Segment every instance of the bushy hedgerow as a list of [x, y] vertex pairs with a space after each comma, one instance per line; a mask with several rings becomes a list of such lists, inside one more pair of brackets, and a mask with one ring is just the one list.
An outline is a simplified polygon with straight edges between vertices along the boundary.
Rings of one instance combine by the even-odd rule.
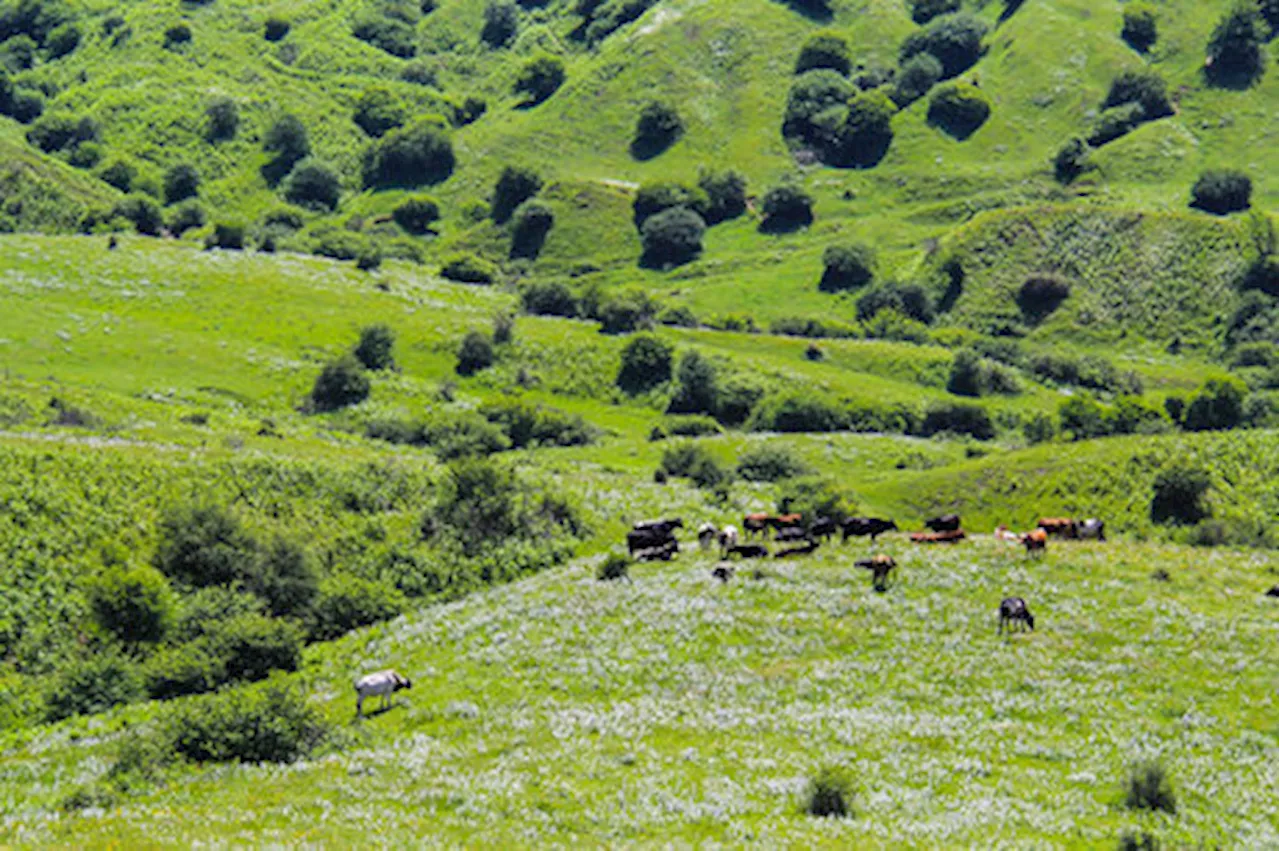
[[1232, 169], [1214, 169], [1203, 172], [1194, 185], [1192, 189], [1190, 206], [1213, 214], [1224, 215], [1249, 208], [1252, 188], [1251, 180], [1245, 173]]
[[759, 227], [763, 232], [776, 233], [792, 231], [810, 225], [813, 220], [813, 199], [805, 190], [791, 183], [783, 183], [768, 189], [762, 201], [762, 219]]
[[852, 242], [843, 244], [827, 246], [823, 254], [823, 274], [819, 283], [819, 289], [824, 292], [835, 292], [864, 286], [873, 280], [876, 266], [876, 256], [873, 248], [861, 242]]
[[930, 53], [920, 53], [905, 62], [894, 78], [893, 88], [890, 96], [899, 108], [904, 108], [924, 96], [942, 77], [943, 70], [941, 63]]
[[370, 137], [379, 138], [388, 132], [403, 125], [407, 119], [408, 113], [400, 99], [386, 87], [372, 86], [364, 90], [356, 101], [353, 117], [354, 122]]
[[639, 334], [632, 338], [623, 349], [616, 384], [627, 393], [643, 392], [670, 381], [672, 374], [673, 348], [670, 344], [659, 338], [648, 334]]
[[723, 434], [723, 430], [719, 423], [712, 417], [701, 415], [671, 415], [666, 417], [651, 429], [649, 436], [650, 441], [664, 440], [670, 437], [698, 437]]
[[852, 67], [852, 56], [847, 40], [836, 32], [819, 32], [810, 37], [801, 48], [793, 73], [799, 74], [816, 69], [829, 69], [847, 77]]
[[563, 62], [557, 57], [545, 55], [531, 60], [521, 68], [513, 87], [514, 93], [526, 95], [526, 106], [536, 106], [551, 97], [565, 81], [565, 72]]
[[233, 139], [238, 131], [240, 120], [238, 106], [235, 100], [229, 97], [221, 96], [213, 99], [208, 105], [205, 112], [206, 120], [205, 135], [208, 140], [215, 142]]
[[91, 581], [86, 590], [89, 609], [96, 624], [125, 643], [154, 642], [163, 639], [173, 622], [175, 607], [173, 595], [163, 574], [150, 567], [116, 568], [108, 570]]
[[1214, 29], [1207, 46], [1205, 73], [1210, 82], [1220, 85], [1233, 86], [1251, 83], [1261, 76], [1264, 66], [1263, 46], [1267, 36], [1266, 25], [1256, 3], [1248, 0], [1238, 0], [1224, 15]]
[[929, 122], [957, 139], [966, 139], [988, 119], [991, 111], [990, 101], [980, 89], [967, 83], [949, 83], [935, 89], [930, 98], [927, 115]]
[[491, 214], [494, 221], [500, 224], [507, 222], [518, 206], [538, 193], [543, 184], [541, 177], [531, 168], [509, 165], [504, 167], [495, 183], [491, 205]]
[[840, 338], [849, 339], [861, 336], [861, 330], [853, 325], [833, 320], [821, 320], [810, 317], [781, 317], [772, 321], [769, 327], [770, 333], [788, 336], [811, 338]]
[[499, 272], [493, 264], [481, 257], [469, 252], [461, 252], [447, 258], [441, 266], [440, 275], [447, 279], [463, 283], [478, 284], [491, 284], [497, 279]]
[[491, 340], [484, 334], [478, 331], [471, 331], [466, 334], [460, 343], [455, 370], [460, 375], [469, 376], [489, 367], [495, 362], [496, 358]]
[[413, 27], [407, 23], [396, 18], [371, 12], [365, 12], [357, 17], [352, 26], [352, 34], [357, 38], [393, 56], [401, 58], [412, 58], [416, 52], [416, 35]]
[[1160, 470], [1153, 482], [1150, 515], [1153, 522], [1163, 524], [1192, 525], [1209, 516], [1211, 512], [1205, 498], [1211, 486], [1211, 480], [1206, 470], [1183, 463], [1177, 463]]
[[442, 182], [451, 175], [455, 166], [455, 158], [451, 142], [445, 129], [435, 120], [425, 119], [387, 133], [366, 151], [363, 169], [365, 186], [370, 187], [415, 186]]
[[1156, 41], [1158, 37], [1157, 17], [1154, 7], [1140, 0], [1126, 5], [1123, 11], [1123, 20], [1121, 38], [1138, 52], [1146, 52]]
[[198, 201], [191, 199], [177, 205], [171, 210], [166, 223], [167, 230], [176, 237], [180, 237], [186, 231], [202, 227], [206, 221], [205, 211]]
[[393, 219], [399, 226], [409, 233], [417, 235], [425, 234], [432, 231], [432, 225], [440, 219], [440, 210], [438, 202], [433, 198], [426, 196], [417, 196], [408, 198], [395, 207], [392, 213]]
[[809, 467], [787, 446], [771, 444], [761, 444], [745, 451], [739, 456], [737, 467], [737, 475], [744, 480], [756, 482], [772, 482], [804, 475], [810, 472]]
[[949, 432], [969, 435], [979, 440], [989, 440], [995, 437], [995, 427], [986, 409], [978, 405], [961, 403], [936, 403], [927, 409], [919, 427], [920, 433], [924, 436], [930, 436], [942, 432]]
[[980, 19], [968, 13], [960, 12], [936, 17], [927, 26], [910, 34], [900, 47], [900, 61], [904, 62], [921, 53], [930, 53], [943, 65], [943, 77], [948, 78], [956, 76], [974, 64], [982, 54], [982, 41], [988, 30], [987, 25]]
[[832, 432], [844, 430], [849, 426], [849, 417], [843, 405], [836, 400], [807, 391], [797, 391], [777, 395], [764, 399], [751, 413], [747, 425], [750, 430], [788, 432]]
[[1140, 377], [1132, 372], [1122, 372], [1104, 358], [1089, 355], [1081, 356], [1052, 352], [1046, 352], [1031, 357], [1028, 366], [1030, 372], [1041, 380], [1116, 393], [1141, 394], [1143, 387]]
[[331, 640], [357, 628], [392, 619], [404, 610], [406, 603], [404, 596], [395, 588], [385, 583], [352, 576], [338, 576], [327, 580], [320, 586], [318, 598], [309, 620], [309, 637], [314, 641]]
[[547, 315], [567, 317], [577, 317], [579, 310], [577, 300], [570, 288], [562, 282], [553, 280], [532, 282], [521, 290], [521, 303], [525, 312], [536, 315]]
[[194, 762], [292, 762], [310, 754], [323, 743], [330, 730], [319, 711], [309, 705], [294, 683], [281, 679], [261, 686], [196, 698], [177, 706], [165, 720], [161, 735], [167, 748]]
[[493, 48], [502, 48], [513, 40], [518, 30], [519, 12], [517, 5], [513, 0], [488, 0], [483, 14], [484, 20], [480, 35], [481, 41]]
[[334, 169], [327, 164], [314, 158], [306, 158], [297, 163], [285, 178], [283, 185], [283, 194], [286, 200], [301, 207], [318, 210], [335, 210], [339, 203], [341, 192], [340, 178]]
[[519, 206], [512, 217], [512, 238], [510, 252], [510, 257], [532, 259], [539, 255], [548, 234], [554, 225], [555, 220], [554, 213], [548, 205], [536, 200], [529, 200]]
[[685, 128], [683, 120], [676, 109], [669, 104], [659, 101], [650, 101], [641, 109], [630, 146], [631, 153], [635, 158], [643, 160], [659, 155], [672, 145], [683, 133]]
[[1064, 185], [1068, 184], [1091, 167], [1088, 146], [1083, 139], [1075, 137], [1068, 140], [1056, 153], [1052, 161], [1055, 179]]
[[935, 18], [941, 15], [954, 13], [960, 10], [960, 0], [909, 0], [908, 4], [912, 19], [916, 24], [925, 25]]
[[707, 197], [707, 208], [700, 213], [709, 226], [738, 217], [746, 211], [746, 200], [747, 180], [741, 173], [733, 170], [705, 171], [699, 175], [698, 187]]
[[130, 703], [144, 696], [144, 684], [136, 664], [118, 653], [106, 651], [61, 666], [52, 679], [44, 696], [44, 716], [47, 721], [56, 721], [76, 715], [84, 715], [100, 713], [116, 705]]
[[663, 211], [646, 219], [641, 229], [643, 252], [640, 263], [648, 267], [659, 268], [684, 264], [696, 258], [702, 252], [702, 239], [705, 232], [705, 222], [699, 214], [688, 208], [681, 206]]
[[326, 364], [317, 378], [310, 394], [311, 403], [316, 410], [321, 412], [332, 411], [362, 402], [367, 398], [371, 390], [371, 384], [360, 363], [353, 355], [346, 354]]
[[394, 348], [395, 336], [391, 328], [384, 324], [374, 324], [361, 329], [359, 339], [353, 350], [353, 354], [363, 367], [370, 370], [387, 370], [395, 368]]

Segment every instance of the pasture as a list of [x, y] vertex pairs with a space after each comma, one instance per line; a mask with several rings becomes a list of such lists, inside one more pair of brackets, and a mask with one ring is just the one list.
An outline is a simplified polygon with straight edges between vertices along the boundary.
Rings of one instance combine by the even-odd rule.
[[[23, 845], [403, 842], [405, 837], [492, 847], [653, 842], [882, 847], [997, 846], [1013, 847], [1112, 847], [1125, 830], [1147, 830], [1168, 846], [1268, 847], [1275, 844], [1277, 626], [1273, 560], [1266, 554], [1129, 542], [1052, 544], [1043, 560], [984, 536], [950, 548], [919, 548], [894, 534], [875, 547], [899, 560], [898, 581], [880, 595], [852, 561], [872, 550], [866, 542], [825, 547], [809, 560], [744, 563], [726, 586], [710, 578], [715, 559], [685, 552], [676, 563], [633, 566], [631, 582], [597, 582], [592, 558], [312, 647], [294, 683], [351, 737], [346, 748], [286, 767], [242, 765], [186, 769], [154, 789], [114, 806], [68, 814], [55, 809], [60, 799], [103, 774], [115, 747], [149, 717], [141, 706], [9, 738], [0, 763], [0, 841]], [[1125, 810], [1121, 785], [1131, 762], [1155, 758], [1166, 768], [1178, 797], [1176, 816]], [[848, 769], [856, 785], [851, 819], [818, 819], [800, 812], [807, 779], [831, 763]], [[353, 675], [391, 665], [415, 680], [390, 711], [354, 723]], [[1013, 593], [1026, 598], [1037, 619], [1036, 631], [997, 637], [996, 604]]]

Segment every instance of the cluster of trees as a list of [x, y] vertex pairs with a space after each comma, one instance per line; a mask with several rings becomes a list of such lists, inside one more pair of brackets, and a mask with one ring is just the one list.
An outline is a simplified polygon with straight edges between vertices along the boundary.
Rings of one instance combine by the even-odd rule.
[[680, 265], [696, 258], [702, 252], [702, 241], [706, 228], [741, 215], [746, 209], [746, 179], [735, 171], [704, 171], [699, 177], [697, 185], [692, 187], [674, 182], [648, 183], [639, 189], [633, 202], [633, 222], [640, 233], [644, 249], [640, 264], [648, 267], [661, 268]]

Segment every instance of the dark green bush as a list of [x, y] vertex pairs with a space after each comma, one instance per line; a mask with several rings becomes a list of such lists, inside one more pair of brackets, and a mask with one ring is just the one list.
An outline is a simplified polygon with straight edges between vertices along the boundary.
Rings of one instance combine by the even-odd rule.
[[476, 96], [467, 96], [460, 105], [455, 106], [453, 110], [452, 123], [457, 127], [467, 126], [475, 122], [484, 115], [487, 110], [487, 102], [483, 98]]
[[1072, 291], [1070, 281], [1051, 275], [1037, 275], [1028, 278], [1020, 288], [1016, 296], [1017, 303], [1027, 321], [1035, 323], [1041, 322], [1049, 315], [1059, 308]]
[[241, 581], [245, 589], [265, 600], [271, 614], [279, 616], [303, 616], [309, 608], [317, 592], [318, 577], [310, 552], [300, 543], [282, 535], [275, 535], [264, 543], [256, 543], [255, 557], [246, 564]]
[[522, 528], [521, 512], [517, 502], [524, 490], [510, 470], [485, 459], [469, 458], [454, 462], [440, 482], [438, 498], [432, 516], [440, 525], [453, 531], [466, 554], [475, 555], [498, 542], [534, 533], [530, 528]]
[[175, 165], [168, 170], [164, 177], [164, 192], [166, 203], [172, 204], [197, 195], [200, 183], [200, 178], [196, 168], [183, 162]]
[[192, 32], [189, 26], [184, 23], [178, 23], [168, 27], [164, 33], [164, 45], [168, 50], [188, 43], [192, 40]]
[[541, 177], [531, 168], [509, 165], [504, 167], [495, 183], [491, 205], [491, 214], [494, 221], [500, 224], [507, 222], [520, 204], [533, 197], [539, 192], [543, 184]]
[[1225, 341], [1228, 347], [1233, 347], [1245, 342], [1264, 341], [1272, 343], [1276, 340], [1277, 308], [1274, 297], [1255, 290], [1251, 290], [1244, 293], [1237, 306], [1228, 319], [1226, 330]]
[[805, 792], [804, 809], [808, 814], [819, 817], [843, 818], [852, 815], [852, 800], [853, 794], [852, 783], [844, 772], [832, 767], [826, 767], [810, 780]]
[[455, 158], [451, 142], [445, 130], [433, 120], [427, 119], [391, 131], [370, 147], [366, 153], [363, 168], [365, 185], [369, 188], [419, 185], [439, 183], [451, 175], [455, 166]]
[[412, 58], [416, 52], [416, 35], [413, 27], [406, 23], [393, 17], [371, 13], [365, 13], [356, 18], [352, 26], [352, 34], [357, 38], [393, 56], [401, 58]]
[[98, 175], [101, 180], [119, 190], [126, 193], [131, 190], [133, 181], [137, 175], [136, 167], [124, 160], [115, 159], [111, 161], [101, 169]]
[[1121, 34], [1122, 39], [1137, 51], [1146, 52], [1158, 39], [1157, 19], [1155, 9], [1146, 3], [1134, 2], [1125, 6], [1123, 13], [1123, 22]]
[[597, 568], [597, 580], [602, 581], [613, 581], [628, 578], [630, 559], [616, 552], [610, 552]]
[[21, 71], [30, 69], [34, 66], [38, 45], [32, 38], [26, 35], [17, 35], [0, 43], [0, 65], [15, 73]]
[[110, 569], [90, 582], [86, 590], [86, 596], [94, 621], [100, 627], [126, 643], [159, 641], [166, 635], [174, 619], [174, 599], [164, 575], [149, 567], [118, 568]]
[[406, 199], [394, 208], [392, 215], [395, 222], [408, 233], [420, 235], [432, 232], [432, 225], [440, 219], [440, 209], [437, 201], [431, 197], [423, 196], [417, 196]]
[[1216, 26], [1208, 42], [1205, 69], [1206, 76], [1214, 85], [1237, 86], [1251, 83], [1261, 75], [1265, 64], [1262, 47], [1266, 40], [1266, 26], [1256, 3], [1249, 0], [1239, 0], [1227, 11]]
[[806, 391], [797, 391], [772, 396], [763, 400], [752, 412], [747, 424], [750, 429], [756, 431], [801, 432], [831, 432], [844, 430], [848, 425], [848, 416], [842, 406], [835, 400]]
[[481, 415], [503, 429], [512, 447], [518, 449], [536, 446], [571, 446], [588, 445], [596, 439], [600, 432], [578, 415], [571, 415], [553, 408], [513, 400], [485, 404], [480, 410]]
[[628, 393], [644, 392], [669, 381], [672, 376], [672, 366], [673, 350], [670, 344], [652, 335], [640, 334], [632, 338], [622, 350], [620, 366], [616, 379], [617, 385]]
[[824, 271], [819, 284], [819, 289], [824, 292], [835, 292], [864, 286], [873, 280], [876, 266], [876, 256], [874, 250], [869, 245], [859, 242], [852, 242], [844, 244], [828, 246], [824, 251], [823, 258]]
[[976, 87], [965, 83], [949, 83], [935, 89], [930, 98], [927, 115], [929, 122], [957, 139], [966, 139], [989, 119], [991, 108], [990, 101], [982, 91]]
[[256, 541], [241, 525], [237, 517], [225, 508], [214, 504], [193, 504], [170, 507], [162, 514], [159, 530], [159, 541], [154, 564], [164, 574], [190, 586], [227, 585], [237, 580], [249, 570], [257, 551]]
[[552, 209], [547, 205], [536, 200], [529, 200], [520, 205], [515, 212], [512, 219], [512, 237], [510, 256], [516, 258], [535, 259], [540, 253], [547, 236], [554, 225], [555, 219]]
[[116, 705], [133, 702], [144, 696], [143, 681], [134, 663], [115, 652], [104, 651], [87, 658], [61, 666], [53, 678], [44, 697], [45, 701], [44, 715], [46, 720], [52, 722], [76, 715], [98, 714]]
[[1078, 176], [1091, 167], [1088, 145], [1081, 138], [1071, 138], [1057, 152], [1052, 161], [1055, 178], [1064, 185], [1071, 183]]
[[765, 195], [762, 202], [762, 210], [763, 216], [759, 227], [763, 232], [778, 233], [796, 230], [813, 223], [813, 198], [805, 191], [796, 185], [785, 183], [771, 188]]
[[666, 417], [650, 431], [649, 441], [663, 440], [669, 437], [698, 437], [723, 434], [723, 430], [717, 421], [711, 417], [699, 415], [674, 415]]
[[273, 671], [295, 671], [301, 662], [303, 639], [301, 628], [290, 620], [246, 614], [219, 623], [210, 630], [209, 645], [215, 658], [221, 660], [227, 681], [254, 681], [264, 679]]
[[596, 45], [618, 29], [637, 19], [658, 0], [606, 0], [596, 3], [591, 0], [579, 4], [579, 8], [585, 10], [581, 13], [590, 20], [585, 27], [585, 38], [589, 44]]
[[932, 54], [943, 65], [943, 77], [948, 78], [956, 76], [974, 64], [982, 54], [982, 40], [989, 29], [983, 21], [968, 13], [961, 12], [937, 17], [922, 29], [912, 33], [902, 44], [899, 52], [901, 61], [905, 62], [922, 52]]
[[714, 487], [727, 481], [732, 476], [705, 447], [692, 441], [684, 441], [673, 444], [664, 450], [659, 469], [668, 477], [690, 478], [698, 487]]
[[387, 370], [395, 368], [394, 348], [395, 342], [394, 332], [386, 324], [375, 324], [361, 329], [359, 340], [353, 350], [354, 357], [368, 370]]
[[[602, 301], [593, 316], [600, 321], [602, 334], [621, 334], [652, 327], [654, 317], [657, 312], [657, 304], [647, 292], [638, 288], [631, 288], [610, 296]], [[584, 296], [583, 302], [584, 312], [586, 307]]]
[[819, 122], [818, 117], [840, 112], [858, 89], [839, 73], [828, 69], [819, 69], [804, 73], [794, 79], [789, 92], [783, 122], [783, 135], [789, 139], [819, 145], [830, 132], [827, 122]]
[[1240, 425], [1243, 415], [1244, 390], [1239, 383], [1233, 380], [1211, 379], [1205, 383], [1189, 401], [1182, 422], [1183, 427], [1190, 431], [1219, 430], [1231, 429]]
[[175, 236], [179, 237], [188, 230], [199, 228], [205, 224], [206, 218], [203, 208], [198, 201], [192, 199], [179, 204], [171, 211], [166, 224], [167, 229]]
[[638, 159], [649, 159], [661, 153], [671, 146], [684, 132], [684, 122], [675, 108], [669, 104], [658, 101], [651, 101], [642, 108], [638, 118], [630, 149], [633, 156]]
[[1177, 812], [1176, 798], [1163, 766], [1155, 762], [1146, 762], [1132, 767], [1125, 786], [1126, 795], [1125, 800], [1126, 806], [1132, 809], [1158, 810], [1173, 814]]
[[1163, 524], [1192, 525], [1209, 516], [1211, 512], [1204, 499], [1211, 486], [1210, 477], [1205, 470], [1182, 463], [1177, 463], [1160, 471], [1153, 482], [1150, 515], [1153, 522]]
[[245, 244], [246, 228], [244, 224], [239, 222], [221, 221], [215, 223], [213, 231], [206, 239], [206, 249], [242, 250]]
[[407, 118], [408, 114], [402, 102], [387, 88], [380, 86], [373, 86], [364, 90], [356, 101], [353, 117], [354, 122], [368, 135], [375, 138], [380, 138], [388, 132], [403, 125]]
[[1162, 77], [1155, 70], [1144, 69], [1122, 71], [1112, 82], [1107, 95], [1101, 106], [1105, 109], [1136, 103], [1142, 108], [1142, 120], [1149, 121], [1170, 115], [1174, 112], [1168, 96], [1166, 84]]
[[496, 360], [491, 340], [481, 332], [472, 331], [465, 335], [459, 347], [457, 361], [455, 369], [459, 375], [468, 376], [472, 375], [491, 366]]
[[993, 393], [1016, 394], [1020, 389], [1016, 378], [1005, 366], [982, 357], [972, 349], [962, 349], [954, 357], [947, 387], [949, 392], [959, 395], [977, 397]]
[[533, 59], [523, 66], [518, 75], [513, 87], [514, 93], [526, 95], [526, 106], [535, 106], [545, 101], [555, 93], [565, 80], [565, 72], [563, 62], [556, 57], [545, 55]]
[[44, 108], [44, 97], [38, 92], [27, 89], [17, 89], [13, 94], [6, 113], [15, 120], [24, 124], [29, 124], [35, 121], [42, 115]]
[[1070, 432], [1075, 440], [1089, 439], [1108, 435], [1113, 432], [1112, 411], [1091, 397], [1083, 396], [1073, 396], [1059, 403], [1058, 413], [1061, 431]]
[[280, 17], [271, 16], [264, 22], [264, 38], [269, 42], [277, 42], [283, 39], [287, 35], [290, 30], [290, 22]]
[[263, 143], [264, 150], [274, 155], [272, 160], [264, 170], [264, 175], [273, 185], [289, 173], [297, 162], [310, 155], [311, 151], [307, 129], [295, 115], [285, 114], [278, 118], [268, 130]]
[[744, 480], [756, 482], [772, 482], [804, 475], [810, 472], [808, 467], [788, 446], [762, 443], [743, 452], [739, 457], [737, 465], [737, 475]]
[[314, 642], [334, 639], [354, 629], [392, 619], [400, 614], [406, 606], [404, 596], [397, 589], [384, 583], [351, 576], [336, 576], [321, 584], [318, 598], [310, 619], [309, 636]]
[[902, 284], [892, 281], [885, 281], [869, 289], [858, 298], [856, 309], [857, 318], [864, 323], [883, 311], [895, 311], [914, 320], [927, 324], [933, 320], [933, 307], [927, 293], [919, 284]]
[[1241, 171], [1229, 169], [1215, 169], [1203, 172], [1196, 182], [1192, 189], [1191, 207], [1219, 215], [1249, 209], [1252, 187], [1251, 179]]
[[949, 432], [969, 435], [978, 440], [989, 440], [995, 437], [995, 427], [986, 409], [977, 405], [960, 403], [937, 403], [929, 407], [920, 425], [920, 433], [924, 436], [930, 436], [942, 432]]
[[848, 102], [843, 123], [828, 124], [826, 113], [816, 118], [819, 135], [818, 147], [824, 162], [843, 167], [869, 168], [875, 165], [883, 158], [893, 138], [891, 120], [897, 109], [895, 104], [884, 91], [877, 89], [858, 93]]
[[718, 373], [711, 360], [696, 350], [688, 350], [681, 356], [676, 372], [676, 392], [668, 406], [668, 413], [703, 414], [714, 414], [718, 407]]
[[326, 364], [317, 378], [310, 394], [311, 403], [315, 410], [322, 412], [333, 411], [365, 401], [371, 390], [371, 385], [358, 360], [350, 354], [346, 354]]
[[690, 209], [705, 219], [710, 209], [710, 200], [702, 188], [690, 188], [674, 182], [656, 182], [642, 185], [637, 191], [633, 204], [633, 220], [637, 228], [641, 230], [648, 219], [660, 213], [680, 207]]
[[94, 142], [82, 142], [75, 145], [69, 153], [67, 159], [68, 163], [74, 167], [84, 169], [90, 169], [96, 166], [103, 156], [102, 146]]
[[912, 20], [916, 23], [922, 25], [941, 15], [954, 13], [960, 10], [960, 0], [909, 0], [908, 5], [910, 9]]
[[49, 153], [73, 147], [82, 142], [95, 142], [99, 140], [100, 131], [97, 123], [94, 119], [87, 117], [76, 119], [66, 115], [51, 114], [42, 116], [34, 122], [26, 134], [27, 140], [42, 151]]
[[234, 138], [238, 130], [240, 120], [238, 106], [235, 100], [226, 96], [213, 99], [205, 109], [206, 123], [205, 136], [211, 141], [225, 141]]
[[339, 204], [341, 189], [339, 176], [329, 165], [314, 158], [306, 158], [296, 164], [285, 179], [283, 185], [283, 194], [286, 200], [301, 207], [316, 210], [335, 210]]
[[696, 258], [702, 252], [702, 239], [705, 232], [705, 222], [696, 212], [685, 207], [674, 207], [646, 219], [641, 230], [643, 249], [641, 265], [652, 268], [661, 268], [683, 264]]
[[492, 263], [477, 255], [467, 252], [463, 252], [448, 257], [441, 267], [440, 274], [443, 278], [459, 282], [473, 284], [492, 284], [498, 276], [498, 271]]
[[707, 171], [700, 174], [698, 186], [707, 197], [707, 206], [703, 216], [708, 225], [714, 225], [740, 216], [746, 209], [746, 199], [747, 181], [743, 175], [733, 170]]
[[729, 426], [737, 426], [746, 422], [757, 404], [764, 394], [764, 389], [750, 377], [730, 375], [719, 382], [716, 419]]
[[854, 338], [862, 336], [861, 331], [855, 326], [836, 321], [815, 319], [810, 317], [783, 317], [771, 321], [770, 332], [781, 335], [811, 338]]
[[[143, 674], [147, 695], [154, 700], [165, 700], [212, 691], [229, 681], [225, 659], [220, 655], [211, 639], [202, 639], [161, 648], [147, 658]], [[210, 631], [215, 632], [223, 624], [219, 621], [209, 625]]]
[[150, 197], [140, 194], [131, 194], [117, 202], [112, 211], [112, 216], [122, 218], [131, 222], [138, 233], [150, 236], [158, 236], [164, 223], [162, 210], [159, 205]]
[[[245, 590], [239, 585], [215, 585], [201, 587], [184, 595], [173, 627], [169, 632], [170, 637], [179, 642], [189, 642], [215, 634], [220, 623], [247, 614], [266, 615], [266, 604], [261, 598]], [[256, 541], [250, 547], [256, 546]]]
[[311, 754], [325, 739], [328, 729], [319, 712], [308, 704], [292, 683], [282, 679], [262, 686], [197, 698], [175, 707], [164, 723], [164, 735], [175, 753], [197, 762], [291, 762]]
[[81, 33], [78, 27], [73, 23], [65, 23], [51, 31], [44, 42], [44, 48], [49, 59], [55, 60], [74, 52], [81, 42]]
[[675, 305], [663, 309], [656, 318], [657, 324], [673, 327], [694, 328], [699, 327], [698, 317], [686, 305]]
[[833, 32], [819, 32], [810, 37], [802, 47], [796, 62], [794, 73], [798, 74], [817, 69], [829, 69], [847, 77], [852, 67], [852, 58], [847, 40], [842, 36]]
[[802, 522], [808, 524], [822, 517], [837, 519], [853, 514], [857, 509], [856, 501], [831, 479], [820, 476], [803, 476], [784, 480], [779, 490], [777, 508], [780, 513], [796, 513], [802, 515]]
[[519, 14], [517, 4], [512, 0], [489, 0], [484, 11], [484, 22], [480, 36], [482, 41], [491, 47], [496, 48], [504, 47], [514, 39], [518, 29]]
[[551, 281], [531, 282], [521, 292], [521, 301], [523, 309], [529, 314], [574, 317], [578, 316], [578, 306], [576, 298], [570, 288], [561, 281]]
[[450, 461], [460, 458], [506, 451], [511, 448], [511, 443], [501, 428], [474, 411], [438, 412], [422, 426], [422, 441], [430, 445], [441, 460]]
[[931, 53], [920, 53], [905, 62], [895, 77], [891, 96], [898, 108], [904, 108], [924, 96], [942, 77], [943, 70], [941, 64]]

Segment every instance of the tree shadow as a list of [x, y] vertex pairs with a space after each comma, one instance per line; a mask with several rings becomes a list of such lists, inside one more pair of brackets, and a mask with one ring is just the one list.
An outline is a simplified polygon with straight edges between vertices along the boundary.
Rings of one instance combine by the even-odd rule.
[[630, 142], [629, 150], [632, 157], [639, 161], [645, 161], [655, 158], [668, 150], [679, 138], [679, 134], [638, 136]]
[[828, 0], [775, 0], [788, 6], [797, 13], [815, 22], [822, 23], [829, 23], [834, 16]]
[[1023, 4], [1024, 0], [1005, 0], [1004, 6], [997, 20], [997, 27], [1001, 25], [1010, 18], [1020, 9]]
[[943, 263], [942, 270], [947, 279], [947, 287], [937, 305], [938, 313], [948, 313], [954, 306], [963, 291], [965, 279], [965, 274], [962, 264], [953, 258]]
[[811, 211], [807, 210], [802, 213], [798, 213], [786, 215], [776, 215], [768, 217], [761, 221], [758, 227], [759, 232], [766, 234], [784, 234], [796, 232], [811, 225], [813, 221], [813, 215]]
[[1213, 87], [1235, 91], [1244, 91], [1255, 85], [1263, 75], [1261, 67], [1251, 68], [1232, 68], [1219, 65], [1205, 67], [1202, 73], [1207, 84]]
[[296, 162], [290, 159], [277, 157], [260, 167], [260, 174], [270, 187], [274, 188], [289, 174]]

